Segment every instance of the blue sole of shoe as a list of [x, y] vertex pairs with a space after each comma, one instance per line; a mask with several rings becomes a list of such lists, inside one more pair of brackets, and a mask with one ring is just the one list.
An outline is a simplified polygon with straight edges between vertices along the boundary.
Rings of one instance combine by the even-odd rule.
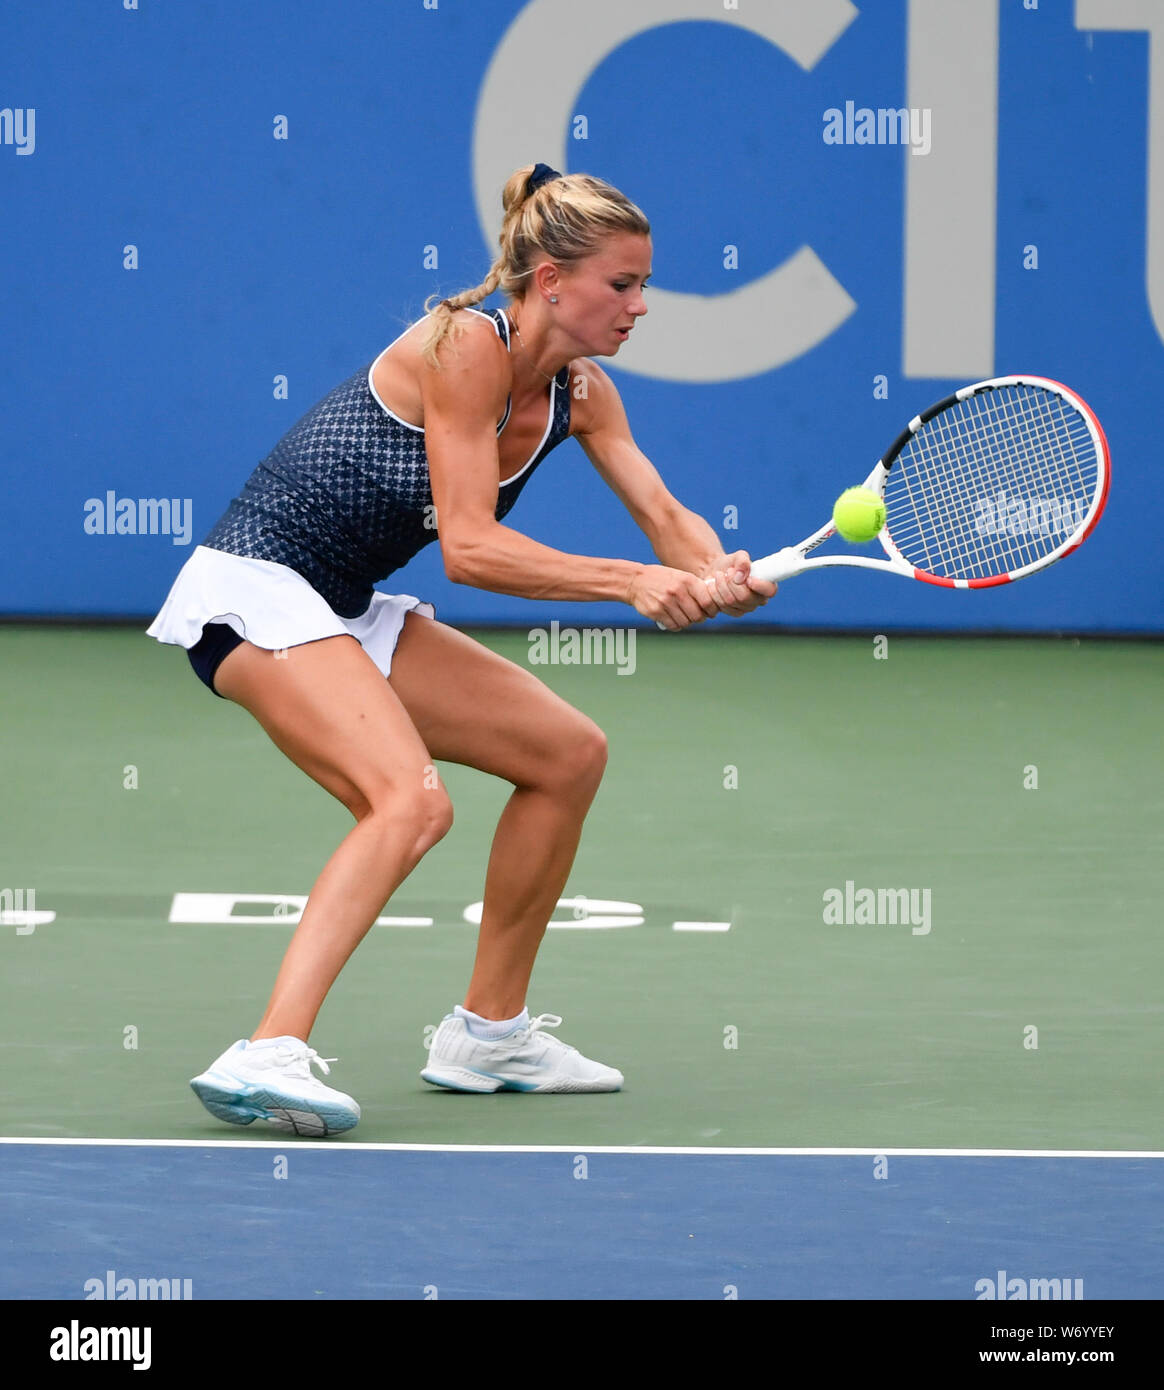
[[306, 1137], [323, 1137], [351, 1130], [358, 1122], [360, 1116], [340, 1107], [308, 1107], [302, 1098], [258, 1088], [244, 1088], [228, 1090], [216, 1083], [197, 1078], [189, 1084], [207, 1110], [218, 1119], [227, 1123], [244, 1126], [262, 1120], [283, 1131]]
[[[466, 1093], [479, 1094], [489, 1094], [504, 1090], [526, 1092], [537, 1089], [535, 1085], [505, 1081], [485, 1073], [473, 1073], [463, 1068], [458, 1068], [455, 1076], [433, 1070], [425, 1069], [420, 1074], [423, 1080], [433, 1085]], [[481, 1077], [480, 1084], [476, 1084], [473, 1078], [477, 1076]]]
[[[445, 1070], [426, 1068], [420, 1072], [421, 1078], [430, 1084], [466, 1093], [482, 1094], [499, 1092], [585, 1094], [609, 1093], [621, 1089], [621, 1085], [617, 1087], [562, 1083], [552, 1086], [543, 1086], [533, 1082], [506, 1080], [484, 1072], [476, 1072], [469, 1068], [455, 1067]], [[481, 1078], [481, 1084], [476, 1084], [476, 1077]]]

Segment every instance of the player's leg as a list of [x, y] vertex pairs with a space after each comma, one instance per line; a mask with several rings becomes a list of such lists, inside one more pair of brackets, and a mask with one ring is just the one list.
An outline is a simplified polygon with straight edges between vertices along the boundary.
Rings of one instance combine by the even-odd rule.
[[443, 624], [410, 616], [396, 650], [390, 679], [432, 756], [469, 765], [511, 781], [515, 788], [497, 826], [488, 868], [476, 962], [463, 1010], [446, 1016], [434, 1036], [422, 1077], [433, 1085], [468, 1091], [610, 1092], [623, 1087], [622, 1072], [583, 1056], [543, 1030], [562, 1021], [548, 1014], [530, 1021], [524, 1006], [534, 959], [573, 862], [583, 823], [605, 766], [606, 740], [594, 723], [551, 692], [531, 674]]
[[252, 1038], [286, 1036], [307, 1040], [320, 1006], [334, 980], [397, 886], [451, 825], [451, 806], [426, 748], [398, 696], [354, 637], [338, 636], [289, 648], [284, 657], [243, 642], [223, 660], [214, 679], [218, 692], [250, 711], [275, 743], [294, 763], [347, 806], [358, 822], [325, 864], [311, 891], [301, 919], [281, 965], [267, 1009]]
[[390, 681], [432, 757], [473, 766], [511, 782], [515, 788], [498, 823], [488, 867], [477, 956], [464, 1007], [486, 1018], [511, 1018], [523, 1008], [536, 952], [573, 863], [585, 817], [599, 785], [606, 761], [606, 740], [601, 730], [527, 671], [444, 624], [409, 615], [394, 656]]

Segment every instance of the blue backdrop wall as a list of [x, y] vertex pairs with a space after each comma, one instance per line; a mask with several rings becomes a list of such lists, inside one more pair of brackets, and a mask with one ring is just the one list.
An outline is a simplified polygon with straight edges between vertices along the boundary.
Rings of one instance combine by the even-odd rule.
[[[152, 615], [184, 559], [278, 437], [332, 386], [364, 365], [422, 311], [424, 297], [480, 283], [496, 249], [502, 180], [535, 159], [608, 178], [647, 211], [655, 242], [651, 313], [608, 368], [622, 393], [636, 438], [679, 497], [721, 529], [726, 546], [762, 553], [814, 529], [841, 488], [861, 479], [906, 419], [958, 384], [1014, 370], [1050, 375], [1078, 389], [1104, 421], [1114, 458], [1111, 502], [1094, 538], [1071, 560], [1026, 583], [971, 595], [839, 571], [791, 581], [762, 616], [791, 625], [1153, 632], [1164, 627], [1163, 543], [1142, 521], [1156, 494], [1161, 446], [1152, 422], [1164, 385], [1164, 7], [1144, 0], [811, 0], [342, 0], [37, 0], [15, 0], [0, 14], [0, 465], [3, 475], [0, 611], [12, 614]], [[545, 463], [509, 523], [565, 551], [647, 558], [647, 545], [572, 440]], [[449, 585], [435, 545], [382, 587], [425, 595], [452, 622], [635, 621], [624, 606], [540, 604]], [[116, 498], [181, 500], [187, 534], [87, 534], [86, 502]], [[905, 144], [888, 120], [873, 143], [859, 143], [860, 109], [914, 111]]]

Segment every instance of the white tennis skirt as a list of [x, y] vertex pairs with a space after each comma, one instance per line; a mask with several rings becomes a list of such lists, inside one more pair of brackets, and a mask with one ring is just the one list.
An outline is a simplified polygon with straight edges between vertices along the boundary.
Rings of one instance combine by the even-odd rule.
[[434, 606], [411, 595], [391, 595], [375, 592], [367, 611], [353, 619], [340, 617], [308, 582], [293, 569], [271, 561], [238, 556], [198, 545], [179, 573], [159, 613], [146, 632], [160, 642], [190, 648], [201, 639], [204, 623], [226, 623], [242, 638], [263, 649], [280, 650], [331, 636], [348, 634], [356, 638], [385, 677], [389, 675], [393, 653], [408, 612], [434, 618]]

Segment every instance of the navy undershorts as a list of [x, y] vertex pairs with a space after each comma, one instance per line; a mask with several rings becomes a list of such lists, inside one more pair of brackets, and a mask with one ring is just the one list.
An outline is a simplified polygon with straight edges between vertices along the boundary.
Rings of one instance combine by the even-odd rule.
[[213, 693], [221, 698], [213, 683], [213, 677], [224, 658], [244, 641], [228, 623], [204, 623], [202, 638], [186, 652], [194, 671]]

